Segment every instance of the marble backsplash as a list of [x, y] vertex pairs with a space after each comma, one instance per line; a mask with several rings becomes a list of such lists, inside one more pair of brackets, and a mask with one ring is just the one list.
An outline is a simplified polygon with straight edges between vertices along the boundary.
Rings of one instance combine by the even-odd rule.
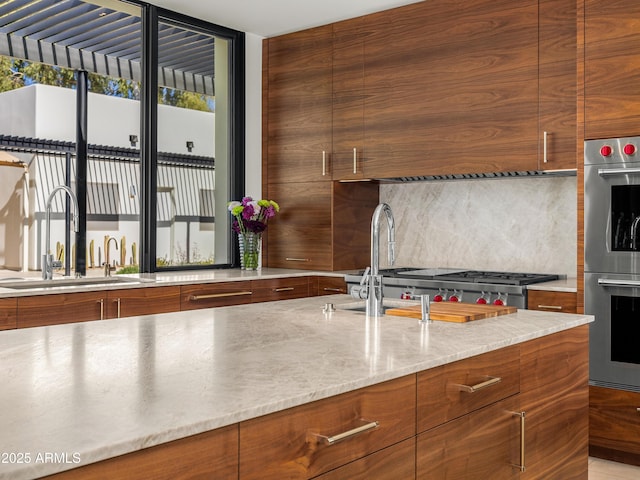
[[[458, 267], [471, 269], [563, 274], [573, 278], [576, 274], [577, 210], [576, 177], [566, 177], [466, 180], [421, 182], [380, 186], [380, 200], [391, 205], [396, 222], [397, 266], [436, 267]], [[383, 220], [381, 254], [381, 264], [386, 265], [386, 223]]]

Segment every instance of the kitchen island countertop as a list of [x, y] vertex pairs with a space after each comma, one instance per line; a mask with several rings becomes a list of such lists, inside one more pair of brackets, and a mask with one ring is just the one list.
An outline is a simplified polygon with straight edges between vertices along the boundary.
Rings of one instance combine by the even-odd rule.
[[[0, 332], [0, 475], [0, 479], [27, 479], [65, 470], [364, 387], [592, 322], [590, 315], [575, 315], [523, 310], [513, 314], [463, 324], [442, 322], [426, 324], [408, 318], [387, 316], [375, 318], [340, 308], [354, 302], [347, 294], [255, 304]], [[338, 307], [334, 313], [324, 313], [322, 307], [329, 301]]]

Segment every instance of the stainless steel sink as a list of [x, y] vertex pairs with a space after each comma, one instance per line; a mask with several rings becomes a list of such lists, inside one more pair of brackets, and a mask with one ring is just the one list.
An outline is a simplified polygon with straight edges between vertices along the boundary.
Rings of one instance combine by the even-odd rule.
[[[419, 305], [419, 303], [415, 301], [411, 300], [394, 300], [385, 298], [383, 301], [383, 315], [388, 309], [395, 308], [399, 308], [403, 307]], [[340, 305], [336, 305], [336, 310], [345, 310], [357, 312], [366, 312], [366, 302], [362, 301], [350, 303]]]
[[0, 280], [0, 288], [17, 289], [21, 290], [65, 287], [98, 286], [106, 286], [116, 284], [132, 284], [143, 283], [140, 279], [128, 277], [119, 277], [89, 277], [75, 278], [63, 277], [58, 279], [46, 280], [34, 280], [26, 278], [19, 280], [11, 279], [6, 281]]

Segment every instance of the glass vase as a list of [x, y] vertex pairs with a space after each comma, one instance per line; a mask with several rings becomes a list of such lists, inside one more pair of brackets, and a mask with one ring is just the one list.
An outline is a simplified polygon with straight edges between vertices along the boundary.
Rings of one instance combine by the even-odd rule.
[[248, 233], [246, 234], [239, 234], [239, 244], [241, 264], [241, 269], [248, 270], [258, 270], [259, 257], [261, 242], [261, 234], [255, 233]]

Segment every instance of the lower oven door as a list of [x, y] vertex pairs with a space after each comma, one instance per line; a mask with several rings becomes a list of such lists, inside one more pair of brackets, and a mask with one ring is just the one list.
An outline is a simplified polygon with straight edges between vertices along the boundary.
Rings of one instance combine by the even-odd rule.
[[595, 315], [595, 320], [590, 326], [590, 379], [593, 384], [640, 391], [640, 275], [603, 274], [587, 273], [585, 277], [585, 313]]

